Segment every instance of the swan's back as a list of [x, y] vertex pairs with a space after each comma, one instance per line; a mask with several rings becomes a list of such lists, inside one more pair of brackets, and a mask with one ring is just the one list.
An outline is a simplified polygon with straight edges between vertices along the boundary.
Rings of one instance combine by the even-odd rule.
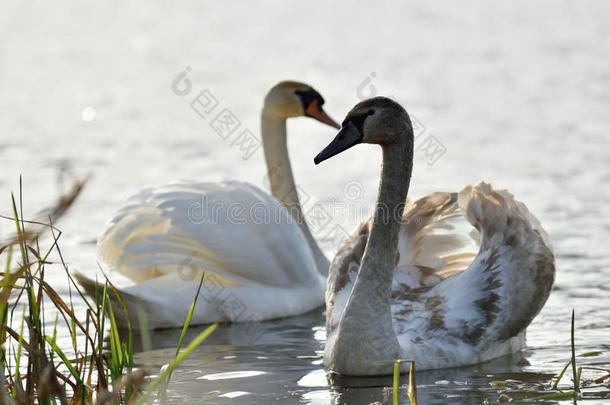
[[138, 283], [144, 282], [167, 274], [180, 273], [197, 280], [202, 271], [213, 273], [226, 286], [253, 284], [269, 286], [290, 287], [297, 283], [319, 282], [314, 260], [303, 234], [286, 209], [268, 193], [247, 183], [231, 181], [216, 183], [193, 183], [181, 182], [159, 187], [144, 189], [129, 199], [124, 207], [115, 215], [98, 241], [98, 254], [101, 260], [111, 268]]

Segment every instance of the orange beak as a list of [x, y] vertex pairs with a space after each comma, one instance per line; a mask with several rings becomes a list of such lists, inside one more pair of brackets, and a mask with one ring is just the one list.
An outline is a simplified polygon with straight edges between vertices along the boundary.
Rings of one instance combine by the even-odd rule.
[[309, 105], [306, 111], [306, 115], [337, 129], [342, 127], [330, 117], [326, 113], [318, 104], [318, 100], [313, 100]]

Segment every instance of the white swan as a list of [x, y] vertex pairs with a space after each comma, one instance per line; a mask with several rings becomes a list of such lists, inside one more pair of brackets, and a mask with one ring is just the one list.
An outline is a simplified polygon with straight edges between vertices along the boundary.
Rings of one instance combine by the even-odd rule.
[[[554, 258], [547, 234], [526, 207], [506, 191], [495, 190], [485, 183], [465, 187], [460, 193], [436, 193], [414, 202], [406, 200], [411, 174], [413, 151], [413, 133], [409, 116], [400, 105], [386, 98], [379, 97], [361, 102], [348, 114], [338, 135], [315, 159], [316, 164], [358, 143], [370, 143], [382, 145], [383, 159], [380, 189], [374, 213], [370, 221], [362, 225], [340, 250], [331, 264], [326, 293], [327, 314], [324, 364], [330, 370], [347, 375], [372, 375], [391, 374], [392, 366], [381, 362], [402, 359], [414, 360], [420, 370], [468, 365], [499, 357], [522, 347], [525, 329], [541, 309], [549, 295], [554, 278]], [[465, 218], [470, 224], [461, 234], [454, 224]]]
[[[111, 268], [130, 279], [133, 283], [119, 291], [128, 310], [131, 327], [138, 328], [139, 307], [148, 314], [147, 327], [154, 328], [182, 326], [202, 275], [205, 275], [200, 297], [192, 319], [193, 325], [221, 321], [251, 321], [296, 315], [323, 305], [324, 282], [329, 263], [315, 241], [303, 217], [287, 151], [286, 118], [308, 116], [334, 127], [340, 128], [322, 109], [324, 101], [320, 94], [308, 85], [291, 81], [277, 83], [266, 95], [262, 112], [262, 141], [273, 196], [250, 184], [234, 181], [215, 183], [182, 182], [143, 190], [129, 199], [124, 207], [120, 209], [98, 241], [98, 257]], [[90, 295], [95, 295], [96, 282], [76, 272], [77, 279]], [[123, 326], [128, 321], [118, 307], [113, 311]]]

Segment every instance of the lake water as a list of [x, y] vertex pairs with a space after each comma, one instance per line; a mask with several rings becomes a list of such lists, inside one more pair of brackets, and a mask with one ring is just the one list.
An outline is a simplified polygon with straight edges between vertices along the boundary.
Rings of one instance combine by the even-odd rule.
[[[265, 171], [261, 149], [242, 151], [231, 138], [223, 139], [188, 104], [199, 91], [207, 89], [254, 134], [258, 134], [258, 116], [265, 91], [278, 80], [290, 78], [309, 82], [325, 96], [327, 111], [339, 121], [359, 99], [377, 94], [393, 96], [406, 107], [418, 124], [417, 154], [410, 196], [417, 197], [436, 190], [452, 191], [482, 179], [511, 191], [537, 215], [553, 239], [557, 262], [556, 284], [548, 303], [529, 328], [527, 350], [513, 357], [470, 368], [417, 373], [420, 404], [464, 404], [495, 403], [502, 392], [518, 401], [544, 389], [569, 358], [570, 312], [576, 309], [576, 352], [602, 351], [597, 357], [580, 358], [580, 364], [610, 364], [610, 157], [610, 9], [605, 1], [512, 2], [504, 4], [485, 2], [341, 2], [194, 2], [179, 4], [140, 1], [4, 3], [0, 22], [0, 214], [10, 214], [10, 190], [17, 191], [19, 175], [23, 175], [26, 217], [52, 202], [74, 175], [93, 174], [82, 196], [58, 225], [64, 231], [59, 243], [70, 267], [95, 273], [95, 239], [124, 199], [144, 185], [162, 184], [175, 179], [216, 180], [235, 177], [264, 187]], [[169, 389], [172, 403], [241, 404], [261, 403], [362, 404], [387, 400], [389, 380], [337, 380], [327, 377], [319, 359], [325, 341], [323, 309], [299, 317], [262, 323], [255, 334], [242, 326], [222, 326], [175, 374]], [[349, 233], [370, 214], [377, 187], [380, 155], [375, 147], [363, 147], [317, 168], [311, 160], [334, 135], [334, 131], [308, 119], [294, 119], [288, 124], [292, 162], [307, 212], [319, 203], [340, 202], [342, 207], [329, 224], [315, 232], [330, 257], [339, 243], [341, 232]], [[155, 367], [169, 362], [180, 331], [162, 331], [152, 334], [153, 350], [137, 355], [140, 365]], [[192, 91], [189, 96], [176, 96], [169, 87], [173, 79], [189, 66]], [[49, 280], [63, 295], [68, 293], [60, 267]], [[0, 236], [11, 232], [13, 224], [0, 220]], [[586, 403], [604, 403], [599, 394]]]

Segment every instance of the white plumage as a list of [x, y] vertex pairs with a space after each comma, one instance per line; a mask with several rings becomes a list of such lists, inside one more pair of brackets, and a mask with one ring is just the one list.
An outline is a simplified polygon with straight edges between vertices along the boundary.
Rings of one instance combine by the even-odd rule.
[[[136, 302], [138, 298], [150, 314], [149, 324], [154, 327], [168, 327], [180, 325], [184, 320], [201, 278], [205, 274], [201, 297], [193, 317], [194, 323], [206, 323], [218, 321], [244, 321], [265, 319], [298, 314], [319, 306], [323, 299], [324, 279], [318, 272], [313, 257], [299, 226], [280, 203], [262, 190], [244, 182], [198, 183], [183, 182], [144, 190], [131, 198], [112, 220], [98, 242], [98, 255], [107, 266], [133, 281], [133, 285], [121, 290], [123, 299]], [[130, 311], [132, 322], [136, 319], [137, 311]], [[259, 218], [258, 215], [273, 215], [273, 218]]]

